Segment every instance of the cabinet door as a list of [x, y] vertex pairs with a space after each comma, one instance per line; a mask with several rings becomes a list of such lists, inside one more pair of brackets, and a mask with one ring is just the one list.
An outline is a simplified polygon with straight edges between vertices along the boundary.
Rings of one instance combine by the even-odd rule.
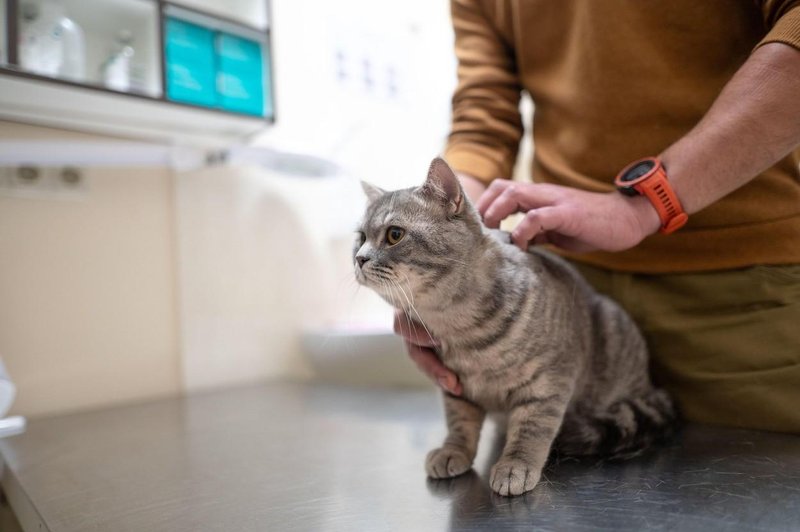
[[252, 114], [260, 116], [264, 114], [264, 82], [262, 48], [259, 42], [222, 32], [217, 35], [216, 45], [218, 72], [218, 84], [219, 104], [223, 109], [238, 112]]
[[164, 38], [165, 42], [166, 79], [167, 98], [174, 101], [212, 107], [217, 105], [215, 48], [214, 44], [215, 32], [203, 26], [169, 16], [165, 22]]

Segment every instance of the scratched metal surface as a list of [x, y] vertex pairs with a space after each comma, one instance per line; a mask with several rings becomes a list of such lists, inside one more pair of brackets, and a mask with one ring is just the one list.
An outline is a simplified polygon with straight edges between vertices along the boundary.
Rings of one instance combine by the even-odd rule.
[[651, 456], [619, 464], [567, 461], [548, 466], [545, 482], [523, 497], [508, 499], [492, 495], [485, 476], [500, 447], [492, 429], [484, 431], [475, 471], [451, 481], [426, 481], [422, 466], [425, 454], [445, 434], [438, 399], [433, 392], [371, 390], [282, 384], [252, 387], [32, 421], [26, 434], [0, 441], [0, 452], [5, 463], [3, 487], [18, 483], [49, 531], [185, 531], [303, 530], [360, 531], [387, 530], [644, 530], [797, 530], [800, 525], [800, 437], [689, 426], [677, 440]]

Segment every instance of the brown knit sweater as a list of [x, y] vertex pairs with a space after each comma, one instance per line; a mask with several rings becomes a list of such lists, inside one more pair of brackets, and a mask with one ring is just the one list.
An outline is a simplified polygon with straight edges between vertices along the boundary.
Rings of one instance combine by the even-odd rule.
[[[658, 154], [689, 131], [701, 119], [728, 80], [760, 43], [782, 42], [800, 49], [800, 0], [451, 0], [460, 81], [453, 98], [453, 128], [445, 155], [454, 168], [486, 181], [510, 177], [522, 131], [518, 107], [521, 90], [529, 92], [535, 103], [533, 180], [597, 191], [612, 190], [611, 180], [625, 164], [642, 157]], [[621, 253], [590, 253], [576, 258], [589, 263], [616, 270], [650, 273], [712, 270], [759, 264], [800, 263], [800, 148], [749, 183], [693, 216], [686, 227], [671, 236], [653, 235], [635, 248]]]

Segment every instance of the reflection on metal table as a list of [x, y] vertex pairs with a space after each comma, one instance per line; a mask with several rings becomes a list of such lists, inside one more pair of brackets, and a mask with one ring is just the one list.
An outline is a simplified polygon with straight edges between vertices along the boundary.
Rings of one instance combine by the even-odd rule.
[[589, 530], [766, 530], [790, 530], [800, 526], [800, 437], [692, 425], [658, 452], [626, 462], [565, 461], [547, 466], [544, 480], [533, 492], [511, 499], [492, 495], [485, 477], [500, 448], [493, 426], [485, 427], [474, 471], [449, 481], [427, 481], [422, 463], [428, 450], [440, 444], [445, 432], [440, 402], [435, 392], [346, 388], [317, 385], [273, 384], [221, 391], [31, 421], [27, 433], [0, 441], [3, 490], [25, 530], [70, 531], [101, 530], [127, 531], [360, 530], [516, 530], [520, 529]]

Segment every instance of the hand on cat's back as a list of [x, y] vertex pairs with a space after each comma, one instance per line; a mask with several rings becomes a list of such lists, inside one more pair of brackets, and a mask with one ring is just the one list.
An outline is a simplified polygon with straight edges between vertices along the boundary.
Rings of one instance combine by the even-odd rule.
[[526, 214], [512, 233], [512, 242], [524, 250], [531, 244], [551, 243], [563, 249], [580, 253], [597, 250], [610, 251], [620, 251], [631, 248], [658, 229], [660, 224], [658, 215], [647, 199], [642, 196], [631, 198], [617, 192], [605, 193], [590, 192], [556, 185], [513, 182], [497, 178], [480, 197], [476, 206], [487, 227], [497, 228], [502, 220], [513, 214], [521, 212]]
[[397, 311], [394, 317], [394, 332], [403, 337], [408, 354], [418, 367], [424, 373], [443, 389], [455, 395], [459, 395], [463, 392], [457, 376], [442, 363], [435, 350], [438, 342], [428, 334], [424, 327], [401, 311]]

